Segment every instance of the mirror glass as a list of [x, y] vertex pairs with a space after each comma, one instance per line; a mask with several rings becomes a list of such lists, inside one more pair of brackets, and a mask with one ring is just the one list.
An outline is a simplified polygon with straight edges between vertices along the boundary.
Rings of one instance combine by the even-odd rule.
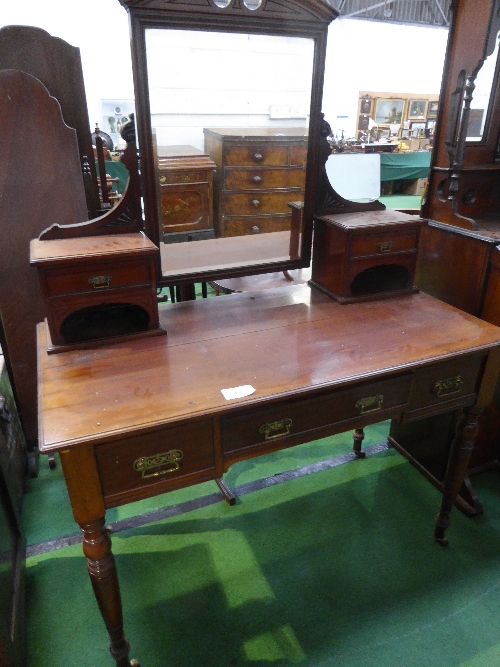
[[496, 37], [495, 46], [494, 51], [487, 57], [476, 78], [474, 91], [470, 109], [468, 126], [467, 129], [466, 141], [481, 141], [483, 138], [488, 112], [491, 102], [491, 98], [498, 57], [499, 47], [500, 31]]
[[[300, 258], [300, 223], [292, 231], [290, 202], [303, 202], [304, 195], [309, 118], [315, 40], [301, 37], [163, 29], [146, 29], [146, 51], [152, 133], [156, 151], [159, 235], [163, 277], [251, 266], [286, 261]], [[258, 8], [260, 0], [247, 0], [247, 6]]]

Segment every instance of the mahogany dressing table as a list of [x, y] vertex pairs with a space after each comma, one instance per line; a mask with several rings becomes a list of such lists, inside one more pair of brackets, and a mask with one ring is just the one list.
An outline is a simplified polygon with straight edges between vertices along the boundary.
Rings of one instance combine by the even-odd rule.
[[[118, 578], [105, 521], [105, 509], [208, 480], [218, 480], [234, 462], [356, 428], [390, 418], [403, 423], [463, 408], [450, 452], [441, 506], [436, 519], [435, 540], [445, 545], [451, 509], [463, 479], [472, 450], [478, 415], [491, 399], [500, 367], [500, 329], [424, 294], [400, 294], [384, 300], [369, 300], [343, 305], [305, 284], [169, 306], [160, 313], [160, 325], [168, 335], [129, 339], [99, 347], [48, 354], [45, 325], [38, 326], [39, 443], [42, 453], [59, 453], [75, 519], [83, 531], [83, 549], [94, 592], [111, 641], [110, 651], [118, 667], [132, 667], [124, 631]], [[330, 151], [326, 138], [331, 131], [320, 115], [328, 24], [339, 13], [324, 0], [177, 0], [119, 0], [130, 14], [145, 233], [158, 246], [162, 235], [158, 165], [153, 144], [153, 130], [157, 130], [159, 145], [192, 143], [190, 137], [180, 141], [170, 106], [159, 104], [166, 97], [180, 104], [172, 110], [193, 113], [193, 102], [207, 97], [163, 95], [167, 81], [173, 91], [184, 48], [197, 48], [198, 57], [193, 60], [204, 65], [210, 54], [221, 52], [225, 63], [238, 63], [237, 86], [259, 74], [256, 57], [274, 77], [273, 82], [302, 81], [301, 98], [291, 99], [287, 125], [308, 128], [303, 203], [286, 202], [291, 209], [291, 232], [269, 232], [261, 237], [288, 236], [286, 255], [266, 252], [261, 258], [246, 258], [259, 234], [175, 244], [177, 256], [187, 255], [184, 247], [238, 242], [243, 251], [227, 260], [208, 254], [202, 270], [188, 263], [171, 274], [169, 265], [157, 263], [157, 285], [161, 287], [191, 282], [305, 268], [310, 264], [313, 217], [384, 210], [382, 203], [356, 204], [343, 199], [329, 186], [324, 164]], [[275, 125], [277, 99], [255, 94], [233, 88], [226, 99], [242, 127], [248, 127], [248, 112], [258, 111], [267, 127]], [[136, 171], [130, 171], [135, 195], [131, 214], [123, 201], [117, 207], [122, 227], [131, 219], [140, 227], [142, 220]], [[45, 231], [42, 240], [81, 236], [81, 224]], [[209, 80], [201, 64], [194, 76], [195, 87]], [[413, 251], [407, 270], [412, 279], [414, 245], [397, 252]], [[236, 53], [213, 47], [222, 43], [238, 47]], [[111, 233], [104, 215], [98, 234]], [[217, 105], [196, 110], [213, 116]], [[140, 230], [113, 227], [113, 234]], [[208, 117], [203, 127], [216, 126]], [[346, 256], [355, 257], [346, 243]], [[246, 60], [249, 43], [254, 50]]]
[[[92, 349], [48, 355], [45, 326], [38, 326], [39, 400], [40, 449], [44, 453], [59, 452], [74, 516], [83, 531], [83, 549], [96, 598], [111, 639], [111, 653], [118, 667], [130, 667], [129, 648], [124, 635], [118, 579], [105, 522], [105, 509], [219, 477], [235, 462], [390, 418], [409, 421], [459, 408], [465, 408], [451, 451], [441, 507], [436, 518], [435, 539], [446, 544], [445, 529], [472, 450], [478, 414], [491, 399], [500, 365], [500, 329], [421, 293], [396, 297], [391, 299], [342, 305], [306, 285], [232, 295], [230, 299], [211, 299], [170, 305], [159, 314], [169, 335], [128, 341]], [[256, 390], [246, 396], [227, 400], [220, 390], [249, 386]]]

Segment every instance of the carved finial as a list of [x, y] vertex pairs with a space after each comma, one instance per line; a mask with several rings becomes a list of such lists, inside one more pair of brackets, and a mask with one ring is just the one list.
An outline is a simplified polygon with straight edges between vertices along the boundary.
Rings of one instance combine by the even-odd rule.
[[122, 126], [120, 133], [121, 137], [128, 143], [135, 141], [136, 136], [135, 131], [134, 113], [129, 114], [129, 115], [129, 121]]
[[100, 134], [100, 129], [98, 125], [98, 123], [96, 123], [95, 130], [96, 137], [97, 136], [101, 135]]

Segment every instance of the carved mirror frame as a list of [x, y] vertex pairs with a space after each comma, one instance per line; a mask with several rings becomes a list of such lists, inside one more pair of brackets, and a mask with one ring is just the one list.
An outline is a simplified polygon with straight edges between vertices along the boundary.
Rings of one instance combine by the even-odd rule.
[[[475, 232], [499, 233], [500, 190], [498, 186], [500, 174], [500, 58], [498, 54], [498, 41], [500, 37], [500, 0], [452, 0], [453, 19], [450, 30], [434, 140], [435, 145], [431, 161], [427, 194], [422, 206], [422, 216], [434, 222], [451, 225]], [[488, 58], [493, 58], [494, 71], [488, 103], [484, 111], [484, 126], [479, 137], [469, 140], [467, 134], [475, 99], [477, 78]]]
[[231, 0], [119, 0], [129, 13], [131, 34], [137, 129], [141, 170], [141, 180], [146, 233], [155, 244], [160, 244], [156, 159], [151, 124], [146, 47], [146, 30], [152, 28], [209, 31], [300, 37], [314, 39], [314, 55], [304, 201], [302, 216], [303, 224], [300, 251], [296, 259], [217, 269], [206, 272], [163, 276], [159, 259], [157, 274], [158, 285], [184, 284], [204, 279], [224, 278], [305, 267], [310, 263], [315, 193], [317, 180], [321, 123], [321, 108], [328, 25], [339, 13], [325, 0]]

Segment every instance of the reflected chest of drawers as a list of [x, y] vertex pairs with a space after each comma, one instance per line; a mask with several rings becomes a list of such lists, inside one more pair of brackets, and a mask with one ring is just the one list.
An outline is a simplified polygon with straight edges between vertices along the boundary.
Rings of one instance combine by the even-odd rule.
[[212, 159], [194, 146], [169, 146], [158, 148], [158, 167], [159, 175], [161, 220], [164, 242], [169, 243], [214, 238], [213, 219], [213, 176], [216, 166]]
[[307, 128], [257, 128], [211, 129], [205, 128], [204, 132], [205, 138], [205, 150], [217, 165], [217, 171], [214, 178], [214, 206], [216, 235], [222, 237], [290, 230], [291, 212], [288, 202], [303, 200], [305, 177], [307, 145]]

